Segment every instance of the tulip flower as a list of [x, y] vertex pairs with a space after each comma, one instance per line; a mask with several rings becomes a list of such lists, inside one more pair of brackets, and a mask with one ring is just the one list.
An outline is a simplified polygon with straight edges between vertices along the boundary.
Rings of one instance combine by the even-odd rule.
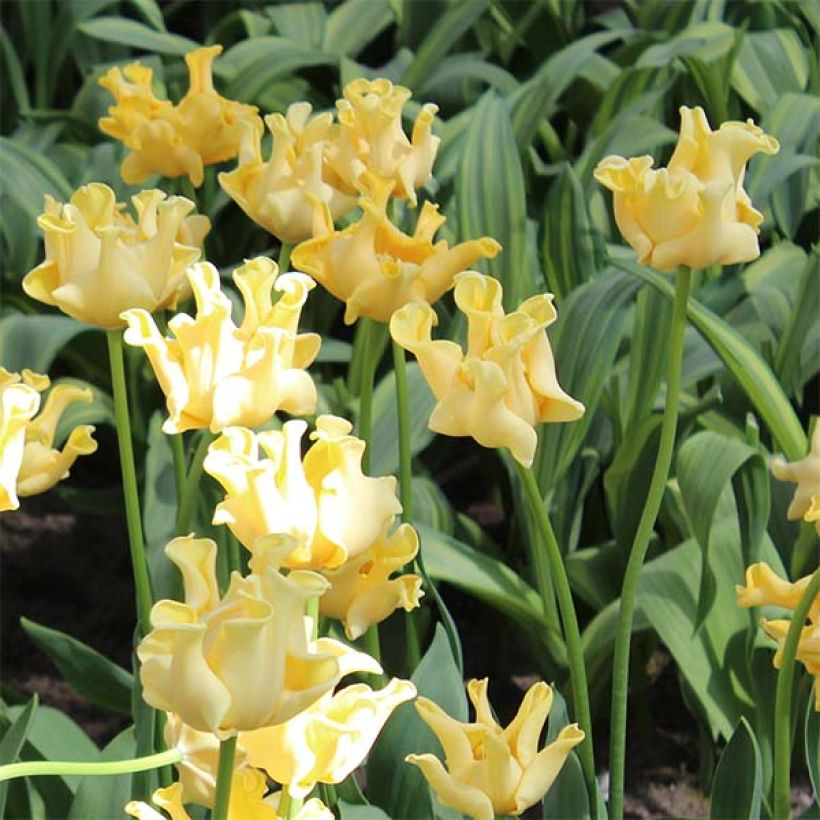
[[328, 692], [313, 705], [290, 720], [276, 726], [240, 734], [239, 741], [253, 766], [264, 769], [273, 780], [285, 784], [292, 798], [303, 798], [319, 783], [340, 783], [363, 762], [384, 724], [398, 705], [416, 696], [416, 690], [411, 682], [394, 678], [379, 692], [364, 684], [353, 684], [334, 693]]
[[717, 131], [712, 131], [702, 108], [684, 107], [680, 109], [681, 129], [678, 143], [667, 168], [653, 169], [651, 156], [628, 159], [611, 155], [600, 162], [594, 173], [596, 180], [614, 192], [615, 220], [624, 238], [636, 252], [639, 264], [650, 264], [662, 271], [671, 271], [681, 264], [698, 270], [713, 264], [727, 265], [750, 261], [759, 256], [758, 235], [763, 216], [753, 206], [743, 187], [745, 165], [755, 153], [775, 154], [779, 149], [778, 142], [751, 122], [724, 122]]
[[195, 205], [184, 197], [167, 197], [160, 190], [145, 190], [131, 198], [138, 221], [121, 212], [125, 206], [117, 203], [114, 192], [104, 184], [92, 183], [78, 189], [67, 204], [61, 204], [46, 194], [44, 212], [37, 221], [44, 234], [46, 260], [23, 278], [23, 289], [32, 298], [57, 307], [75, 319], [110, 330], [123, 327], [120, 313], [129, 308], [140, 308], [149, 311], [176, 306], [177, 300], [188, 290], [184, 271], [199, 258], [203, 240], [210, 228], [210, 221], [202, 215], [187, 216]]
[[[226, 524], [246, 549], [253, 550], [258, 539], [269, 534], [286, 533], [296, 541], [296, 548], [284, 560], [286, 568], [334, 568], [361, 554], [375, 543], [401, 510], [394, 477], [371, 478], [362, 474], [361, 459], [366, 443], [349, 434], [353, 426], [343, 418], [325, 415], [317, 418], [312, 444], [302, 460], [301, 441], [307, 426], [302, 420], [287, 421], [281, 430], [270, 430], [255, 434], [245, 428], [229, 428], [210, 446], [203, 468], [223, 486], [227, 496], [216, 507], [212, 523]], [[259, 446], [268, 458], [259, 458]]]
[[[736, 586], [737, 601], [741, 607], [774, 606], [794, 611], [806, 591], [811, 576], [804, 577], [793, 583], [781, 579], [767, 564], [760, 562], [746, 568], [746, 586]], [[802, 628], [798, 641], [796, 657], [815, 678], [815, 709], [820, 711], [820, 593], [810, 605], [807, 625]], [[769, 620], [761, 617], [761, 625], [765, 632], [779, 644], [773, 661], [776, 668], [780, 668], [785, 640], [790, 624], [788, 619]]]
[[[196, 318], [180, 313], [167, 323], [175, 338], [164, 338], [148, 311], [136, 309], [121, 314], [128, 325], [124, 338], [127, 343], [144, 348], [166, 398], [169, 416], [162, 426], [166, 434], [204, 428], [217, 432], [232, 424], [261, 425], [279, 411], [302, 415], [314, 412], [317, 398], [316, 388], [306, 369], [317, 356], [321, 341], [317, 334], [296, 332], [301, 309], [315, 283], [302, 273], [278, 274], [277, 264], [262, 256], [244, 263], [233, 275], [245, 303], [245, 317], [238, 328], [231, 319], [231, 301], [221, 290], [218, 270], [208, 262], [195, 265], [186, 272], [196, 299]], [[274, 304], [272, 291], [281, 296]]]
[[90, 389], [64, 384], [53, 386], [38, 416], [34, 417], [40, 405], [40, 393], [46, 390], [50, 384], [49, 377], [24, 370], [22, 374], [12, 373], [0, 367], [0, 511], [19, 508], [18, 496], [24, 497], [44, 492], [69, 475], [69, 469], [80, 455], [87, 455], [96, 451], [98, 445], [91, 435], [95, 428], [89, 424], [74, 427], [61, 451], [53, 446], [57, 424], [67, 406], [78, 401], [87, 403], [92, 401], [92, 393]]
[[437, 322], [435, 312], [426, 303], [411, 303], [395, 313], [390, 322], [391, 337], [401, 346], [414, 354], [430, 387], [438, 402], [429, 420], [430, 430], [452, 436], [471, 436], [484, 447], [508, 447], [516, 460], [528, 467], [532, 464], [537, 443], [534, 426], [540, 422], [559, 422], [576, 420], [583, 415], [584, 407], [562, 390], [557, 381], [553, 356], [545, 330], [557, 317], [550, 294], [530, 297], [513, 313], [505, 315], [502, 305], [502, 287], [496, 279], [467, 270], [456, 277], [455, 302], [468, 318], [468, 347], [466, 353], [453, 341], [431, 339], [432, 326]]
[[330, 147], [330, 161], [339, 176], [353, 189], [361, 189], [363, 176], [369, 173], [382, 180], [393, 182], [393, 196], [409, 199], [414, 207], [417, 201], [416, 190], [430, 178], [440, 139], [432, 134], [432, 125], [438, 107], [430, 103], [423, 105], [414, 125], [411, 141], [407, 139], [402, 126], [403, 109], [412, 92], [383, 78], [370, 81], [361, 77], [347, 84], [343, 91], [344, 98], [337, 101], [339, 135]]
[[820, 424], [817, 424], [813, 432], [809, 455], [798, 461], [789, 464], [782, 459], [775, 459], [772, 463], [772, 472], [777, 479], [797, 483], [795, 494], [786, 514], [790, 520], [802, 519], [808, 522], [814, 522], [817, 531], [820, 535]]
[[572, 748], [583, 741], [584, 734], [575, 723], [564, 727], [553, 742], [538, 751], [539, 738], [552, 704], [553, 690], [543, 682], [536, 683], [527, 692], [514, 720], [503, 730], [495, 721], [487, 696], [487, 679], [469, 681], [468, 693], [476, 711], [476, 720], [472, 723], [461, 723], [448, 715], [432, 701], [419, 697], [415, 704], [418, 713], [436, 735], [444, 750], [447, 767], [433, 754], [409, 755], [405, 760], [418, 766], [443, 804], [478, 820], [490, 820], [499, 815], [519, 815], [542, 799], [555, 780]]
[[480, 258], [493, 258], [502, 247], [490, 237], [464, 242], [450, 248], [444, 239], [433, 243], [433, 236], [446, 219], [438, 213], [438, 206], [424, 202], [413, 236], [403, 233], [389, 221], [386, 209], [392, 185], [370, 177], [371, 193], [359, 200], [364, 213], [359, 221], [340, 231], [334, 231], [332, 215], [326, 205], [322, 206], [322, 217], [314, 231], [314, 238], [299, 245], [292, 254], [292, 265], [312, 276], [336, 297], [346, 303], [344, 322], [351, 325], [361, 315], [386, 323], [395, 311], [407, 303], [417, 301], [433, 303], [452, 287], [455, 275]]
[[401, 524], [390, 537], [384, 533], [377, 542], [358, 556], [347, 561], [336, 569], [326, 569], [321, 572], [331, 586], [320, 600], [320, 614], [343, 621], [347, 639], [355, 640], [365, 633], [369, 627], [384, 620], [399, 607], [409, 612], [418, 606], [423, 593], [421, 589], [422, 579], [414, 574], [405, 574], [393, 579], [389, 576], [414, 560], [419, 548], [418, 536], [410, 524]]
[[310, 117], [312, 107], [307, 102], [291, 104], [285, 116], [273, 113], [264, 119], [273, 137], [272, 152], [267, 162], [262, 160], [261, 147], [262, 129], [260, 120], [245, 122], [238, 167], [234, 171], [218, 175], [223, 188], [251, 219], [282, 241], [294, 244], [313, 237], [313, 224], [322, 216], [321, 202], [327, 206], [331, 221], [335, 221], [356, 206], [355, 189], [346, 185], [332, 169], [327, 160], [328, 147], [333, 137], [332, 114], [328, 113]]
[[185, 724], [198, 731], [211, 732], [221, 738], [286, 721], [312, 704], [351, 670], [378, 672], [381, 667], [371, 658], [330, 639], [309, 640], [310, 619], [304, 618], [307, 601], [325, 591], [328, 583], [314, 572], [295, 570], [284, 576], [279, 570], [283, 557], [295, 547], [290, 538], [262, 539], [251, 561], [252, 572], [247, 578], [233, 572], [227, 593], [220, 598], [215, 574], [216, 546], [213, 541], [189, 536], [173, 539], [165, 551], [183, 575], [185, 603], [165, 599], [155, 604], [151, 612], [152, 630], [137, 647], [144, 698], [152, 707], [176, 713]]
[[187, 175], [195, 187], [200, 187], [204, 178], [204, 167], [236, 157], [245, 125], [258, 120], [256, 107], [229, 100], [218, 94], [213, 87], [212, 62], [222, 52], [222, 46], [216, 45], [197, 49], [185, 55], [189, 73], [189, 90], [177, 106], [155, 97], [151, 88], [152, 70], [137, 63], [127, 66], [122, 70], [116, 67], [109, 70], [98, 82], [114, 96], [115, 104], [109, 110], [109, 116], [100, 119], [99, 126], [104, 133], [121, 141], [131, 151], [121, 166], [122, 178], [129, 184], [140, 184], [153, 174], [169, 177]]

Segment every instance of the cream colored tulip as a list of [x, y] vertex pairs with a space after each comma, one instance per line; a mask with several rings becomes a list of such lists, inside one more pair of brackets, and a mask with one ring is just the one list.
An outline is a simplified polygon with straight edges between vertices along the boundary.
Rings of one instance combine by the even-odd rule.
[[313, 705], [290, 720], [277, 726], [241, 734], [239, 739], [252, 765], [264, 769], [273, 780], [285, 784], [292, 798], [303, 798], [319, 783], [340, 783], [361, 764], [369, 752], [383, 726], [398, 705], [415, 697], [417, 691], [411, 682], [393, 678], [382, 690], [374, 691], [366, 684], [355, 684], [341, 689], [334, 694], [329, 692]]
[[[165, 338], [147, 310], [129, 310], [122, 314], [128, 325], [124, 338], [127, 343], [144, 348], [166, 398], [169, 416], [162, 426], [166, 434], [204, 428], [217, 432], [232, 424], [262, 425], [279, 410], [298, 415], [313, 413], [317, 399], [316, 387], [306, 369], [317, 356], [321, 341], [316, 333], [297, 334], [297, 327], [302, 307], [315, 283], [302, 273], [278, 274], [277, 264], [265, 257], [252, 259], [236, 270], [233, 278], [243, 296], [246, 315], [238, 328], [231, 318], [231, 300], [222, 292], [218, 270], [208, 262], [196, 265], [187, 271], [197, 304], [196, 318], [180, 313], [167, 323], [175, 338]], [[273, 291], [281, 297], [273, 303]]]
[[202, 241], [210, 228], [210, 221], [205, 216], [188, 216], [194, 204], [183, 197], [167, 197], [159, 190], [142, 191], [132, 198], [138, 221], [121, 212], [123, 205], [117, 203], [114, 192], [104, 184], [92, 183], [78, 189], [64, 206], [46, 194], [44, 214], [37, 221], [44, 234], [46, 260], [23, 278], [23, 289], [32, 298], [57, 307], [77, 320], [108, 329], [116, 329], [124, 326], [119, 314], [132, 307], [150, 311], [174, 306], [186, 289], [185, 270], [200, 257]]
[[624, 238], [636, 252], [640, 264], [650, 264], [662, 271], [672, 271], [681, 264], [698, 270], [713, 264], [729, 265], [752, 260], [759, 256], [758, 235], [763, 216], [753, 206], [743, 187], [745, 165], [755, 153], [775, 154], [779, 149], [778, 142], [749, 121], [723, 123], [717, 131], [712, 131], [702, 108], [680, 108], [681, 128], [678, 144], [667, 168], [652, 169], [653, 161], [650, 156], [627, 159], [611, 155], [600, 162], [594, 173], [595, 179], [614, 192], [615, 219]]
[[386, 323], [395, 310], [410, 302], [419, 301], [433, 303], [452, 287], [455, 275], [480, 258], [492, 258], [502, 249], [494, 239], [486, 237], [461, 243], [450, 248], [444, 239], [434, 243], [433, 236], [446, 219], [438, 213], [438, 206], [428, 202], [422, 207], [414, 234], [410, 236], [403, 233], [389, 221], [386, 210], [392, 183], [373, 182], [371, 193], [359, 201], [364, 212], [359, 221], [340, 231], [335, 231], [329, 209], [323, 205], [323, 217], [314, 232], [314, 238], [299, 245], [292, 254], [292, 265], [312, 276], [333, 295], [346, 303], [344, 322], [352, 325], [360, 315]]
[[311, 109], [310, 103], [303, 102], [290, 105], [285, 116], [273, 113], [264, 119], [274, 139], [269, 160], [263, 162], [261, 150], [262, 129], [260, 120], [246, 122], [240, 150], [238, 167], [234, 171], [218, 175], [223, 188], [251, 219], [282, 241], [294, 244], [312, 237], [314, 224], [322, 215], [322, 202], [327, 207], [331, 220], [335, 221], [356, 206], [355, 190], [344, 183], [328, 164], [327, 153], [334, 135], [334, 126], [330, 112], [310, 117]]
[[344, 98], [337, 101], [339, 136], [330, 146], [330, 161], [339, 176], [354, 189], [361, 189], [365, 174], [372, 174], [383, 180], [393, 182], [393, 196], [409, 199], [414, 206], [417, 202], [416, 189], [425, 184], [430, 177], [440, 139], [432, 134], [432, 124], [439, 107], [430, 103], [423, 105], [414, 125], [411, 141], [405, 135], [402, 125], [402, 112], [412, 93], [409, 89], [394, 85], [388, 80], [382, 78], [374, 80], [359, 78], [347, 84], [343, 91]]
[[17, 482], [24, 455], [27, 426], [39, 409], [40, 401], [39, 391], [31, 381], [37, 375], [25, 370], [22, 377], [15, 373], [11, 373], [0, 367], [0, 512], [19, 508]]
[[390, 537], [385, 532], [376, 543], [358, 556], [347, 561], [337, 569], [325, 569], [322, 573], [331, 586], [320, 600], [320, 614], [340, 620], [344, 623], [346, 638], [355, 640], [363, 635], [371, 625], [380, 623], [400, 607], [408, 612], [420, 605], [422, 579], [414, 574], [404, 574], [394, 578], [389, 577], [411, 562], [418, 553], [419, 545], [418, 535], [409, 524], [401, 524]]
[[[226, 524], [245, 547], [252, 551], [258, 539], [266, 535], [285, 533], [295, 539], [296, 549], [285, 559], [284, 566], [290, 568], [333, 568], [363, 553], [375, 543], [401, 510], [394, 477], [372, 478], [362, 474], [361, 459], [366, 444], [350, 434], [352, 427], [348, 421], [334, 416], [319, 416], [311, 437], [314, 442], [302, 460], [300, 443], [308, 425], [299, 420], [287, 421], [281, 430], [265, 431], [255, 435], [245, 428], [228, 428], [210, 447], [204, 462], [204, 470], [218, 480], [227, 495], [216, 507], [213, 524]], [[259, 447], [268, 458], [259, 459]]]
[[820, 535], [820, 422], [815, 427], [811, 440], [810, 451], [803, 459], [790, 464], [779, 458], [772, 461], [772, 472], [777, 479], [796, 483], [795, 494], [786, 514], [790, 520], [802, 519], [808, 522], [814, 522], [816, 530]]
[[576, 420], [583, 415], [585, 407], [564, 392], [558, 384], [553, 355], [545, 330], [557, 317], [550, 294], [535, 296], [523, 302], [516, 312], [505, 315], [502, 305], [502, 287], [496, 279], [467, 270], [456, 277], [455, 302], [468, 318], [468, 345], [466, 354], [456, 342], [431, 339], [432, 326], [437, 322], [434, 310], [424, 303], [411, 303], [395, 313], [390, 322], [391, 335], [398, 344], [414, 354], [430, 387], [438, 402], [429, 420], [430, 430], [449, 436], [472, 436], [482, 447], [508, 447], [514, 458], [527, 467], [532, 464], [537, 443], [535, 425], [541, 422], [560, 422]]
[[137, 647], [144, 698], [152, 707], [176, 713], [185, 724], [199, 731], [211, 732], [222, 738], [289, 720], [335, 686], [350, 669], [380, 670], [374, 660], [330, 639], [309, 640], [305, 611], [308, 601], [327, 589], [327, 582], [314, 572], [292, 571], [286, 577], [279, 570], [283, 556], [295, 546], [291, 543], [261, 544], [252, 561], [252, 574], [244, 578], [234, 572], [227, 592], [220, 599], [215, 574], [216, 546], [213, 541], [186, 536], [172, 540], [165, 552], [181, 571], [185, 590], [185, 603], [165, 599], [154, 605], [151, 614], [152, 630]]
[[503, 730], [495, 721], [487, 695], [487, 679], [469, 681], [468, 692], [476, 711], [476, 720], [472, 723], [461, 723], [448, 715], [432, 701], [419, 697], [416, 703], [418, 713], [436, 735], [444, 750], [446, 766], [433, 754], [409, 755], [405, 760], [418, 766], [443, 804], [479, 820], [490, 820], [499, 815], [519, 815], [542, 799], [555, 780], [572, 748], [583, 742], [584, 734], [575, 723], [564, 727], [553, 742], [538, 751], [539, 738], [552, 704], [553, 690], [543, 682], [536, 683], [527, 692], [514, 720]]

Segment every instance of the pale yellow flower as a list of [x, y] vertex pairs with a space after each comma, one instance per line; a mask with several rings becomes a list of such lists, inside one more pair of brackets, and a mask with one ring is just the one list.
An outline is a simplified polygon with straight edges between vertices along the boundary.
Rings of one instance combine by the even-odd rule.
[[[769, 605], [794, 610], [807, 589], [811, 576], [806, 576], [792, 583], [780, 578], [767, 564], [760, 562], [747, 567], [745, 586], [736, 585], [737, 603], [744, 608]], [[820, 593], [810, 605], [807, 617], [809, 623], [802, 628], [798, 643], [796, 657], [815, 678], [815, 708], [820, 712]], [[778, 647], [773, 660], [775, 667], [780, 668], [785, 640], [791, 623], [788, 619], [770, 620], [761, 617], [761, 625], [766, 633], [777, 642]]]
[[406, 137], [402, 125], [402, 115], [405, 104], [412, 94], [409, 89], [394, 85], [387, 79], [370, 80], [359, 78], [348, 83], [343, 90], [344, 98], [337, 101], [339, 135], [330, 147], [330, 161], [341, 178], [354, 189], [362, 189], [362, 176], [369, 173], [394, 184], [393, 196], [409, 199], [414, 206], [417, 200], [416, 189], [425, 184], [430, 177], [440, 139], [432, 134], [432, 125], [438, 107], [430, 103], [423, 105], [414, 125], [411, 140]]
[[461, 723], [448, 715], [432, 701], [419, 697], [415, 705], [419, 714], [437, 736], [445, 753], [446, 766], [433, 754], [409, 755], [406, 760], [418, 766], [443, 804], [479, 820], [490, 820], [499, 815], [519, 815], [542, 799], [555, 780], [572, 748], [583, 741], [584, 734], [575, 723], [564, 727], [554, 741], [539, 751], [539, 738], [552, 704], [553, 690], [543, 682], [536, 683], [526, 693], [516, 716], [506, 729], [502, 729], [494, 719], [487, 695], [487, 679], [469, 681], [468, 692], [476, 711], [476, 720], [472, 723]]
[[262, 129], [260, 120], [246, 122], [240, 150], [238, 167], [232, 172], [219, 174], [220, 185], [249, 217], [282, 241], [294, 244], [312, 237], [314, 223], [323, 216], [322, 203], [327, 206], [332, 222], [356, 206], [355, 190], [346, 185], [328, 164], [327, 153], [334, 131], [332, 114], [326, 113], [310, 117], [311, 109], [310, 103], [302, 102], [290, 105], [285, 116], [277, 113], [266, 117], [265, 121], [273, 137], [272, 151], [268, 160], [263, 162], [261, 150]]
[[329, 692], [313, 705], [290, 720], [277, 726], [241, 734], [239, 739], [252, 765], [264, 769], [273, 780], [285, 785], [294, 798], [304, 798], [317, 783], [340, 783], [363, 762], [386, 721], [398, 705], [416, 696], [416, 690], [411, 682], [393, 678], [382, 690], [374, 691], [366, 684], [355, 684], [341, 689], [334, 694]]
[[758, 235], [763, 216], [753, 206], [743, 187], [745, 165], [754, 153], [775, 154], [779, 149], [778, 142], [749, 121], [723, 123], [717, 131], [712, 131], [702, 108], [684, 107], [680, 109], [682, 121], [678, 144], [667, 168], [652, 169], [653, 159], [648, 155], [628, 160], [618, 156], [609, 156], [600, 162], [594, 173], [595, 179], [614, 192], [615, 221], [625, 239], [636, 252], [640, 264], [650, 264], [662, 271], [671, 271], [681, 264], [698, 270], [714, 264], [728, 265], [753, 260], [759, 256]]
[[294, 543], [262, 539], [251, 561], [252, 574], [244, 578], [233, 572], [228, 591], [220, 598], [215, 574], [216, 546], [214, 541], [187, 536], [171, 540], [165, 552], [181, 571], [185, 590], [185, 603], [165, 599], [155, 604], [151, 612], [152, 629], [137, 648], [144, 699], [155, 708], [176, 713], [187, 726], [222, 738], [289, 720], [335, 686], [343, 675], [353, 670], [380, 671], [374, 660], [331, 639], [309, 640], [310, 620], [305, 617], [307, 602], [327, 589], [327, 582], [314, 572], [295, 570], [285, 576], [278, 570], [285, 555], [293, 549]]
[[333, 295], [346, 303], [344, 321], [350, 325], [361, 315], [386, 323], [395, 311], [407, 303], [417, 301], [433, 303], [452, 287], [454, 276], [480, 258], [493, 258], [502, 247], [490, 237], [467, 241], [450, 248], [445, 240], [433, 242], [433, 236], [446, 219], [438, 213], [438, 206], [426, 201], [422, 207], [414, 234], [410, 237], [394, 226], [388, 218], [386, 209], [392, 184], [373, 181], [370, 194], [361, 199], [360, 204], [364, 212], [361, 220], [340, 231], [335, 231], [329, 209], [323, 205], [323, 216], [313, 238], [297, 246], [291, 257], [294, 267], [309, 273]]
[[811, 440], [810, 451], [803, 459], [790, 464], [779, 458], [772, 461], [772, 472], [777, 479], [796, 483], [795, 494], [786, 514], [790, 520], [803, 520], [815, 523], [816, 530], [820, 535], [820, 422], [815, 427]]
[[[302, 460], [301, 441], [307, 426], [302, 420], [287, 421], [281, 430], [265, 431], [255, 435], [245, 428], [229, 428], [210, 446], [203, 468], [221, 483], [226, 493], [225, 499], [217, 505], [213, 520], [214, 524], [227, 524], [239, 541], [250, 551], [261, 536], [285, 532], [295, 540], [296, 548], [284, 561], [287, 568], [333, 568], [361, 554], [375, 543], [401, 510], [394, 477], [371, 478], [363, 474], [360, 463], [366, 443], [350, 434], [352, 425], [344, 419], [328, 415], [317, 418], [312, 444]], [[259, 458], [260, 445], [267, 458]]]
[[[297, 334], [297, 327], [302, 307], [315, 282], [300, 272], [278, 275], [278, 265], [264, 256], [248, 261], [234, 272], [234, 280], [244, 299], [245, 311], [242, 323], [238, 328], [231, 319], [231, 300], [221, 291], [219, 273], [211, 263], [196, 264], [186, 272], [196, 299], [196, 317], [178, 314], [167, 323], [175, 338], [164, 338], [151, 315], [146, 310], [129, 310], [122, 314], [128, 325], [124, 338], [127, 343], [144, 348], [166, 398], [169, 415], [162, 428], [167, 434], [208, 427], [214, 433], [236, 423], [258, 427], [280, 410], [300, 416], [314, 412], [317, 399], [316, 387], [306, 370], [318, 353], [321, 341], [316, 333]], [[274, 290], [280, 299], [273, 301]]]
[[583, 415], [584, 407], [562, 390], [557, 381], [553, 355], [545, 330], [557, 317], [550, 294], [534, 296], [524, 302], [515, 312], [505, 315], [502, 305], [502, 287], [496, 279], [467, 270], [456, 277], [455, 302], [468, 317], [468, 345], [466, 354], [456, 342], [430, 339], [432, 328], [436, 321], [435, 311], [426, 303], [411, 303], [395, 313], [390, 322], [391, 335], [397, 343], [414, 354], [438, 402], [429, 420], [430, 429], [449, 436], [471, 436], [484, 447], [508, 447], [514, 458], [527, 467], [532, 463], [537, 443], [536, 423], [574, 421]]
[[417, 607], [423, 594], [421, 587], [422, 579], [414, 574], [405, 574], [395, 578], [389, 577], [412, 561], [418, 552], [419, 546], [418, 536], [410, 524], [402, 524], [389, 537], [385, 532], [369, 549], [342, 564], [338, 569], [324, 569], [321, 574], [332, 584], [320, 600], [320, 614], [343, 621], [347, 639], [355, 640], [365, 633], [369, 627], [384, 620], [399, 607], [408, 612]]
[[23, 278], [23, 289], [32, 298], [57, 307], [77, 320], [108, 329], [121, 328], [124, 323], [119, 315], [128, 308], [140, 308], [150, 311], [174, 306], [187, 289], [185, 269], [199, 258], [204, 237], [210, 229], [210, 221], [202, 215], [187, 216], [195, 205], [183, 197], [167, 197], [160, 190], [146, 190], [132, 197], [138, 222], [120, 211], [126, 206], [117, 203], [114, 192], [104, 184], [92, 183], [78, 189], [64, 206], [46, 194], [44, 212], [37, 221], [44, 234], [46, 260]]
[[92, 435], [95, 427], [81, 424], [72, 430], [61, 450], [53, 447], [57, 424], [65, 409], [74, 402], [92, 402], [92, 390], [67, 384], [56, 385], [50, 391], [38, 415], [34, 417], [40, 404], [39, 393], [46, 390], [50, 383], [48, 377], [24, 369], [23, 374], [11, 373], [0, 367], [0, 511], [19, 507], [19, 498], [44, 492], [69, 475], [69, 470], [79, 456], [94, 453], [98, 446]]
[[218, 94], [213, 87], [212, 62], [222, 51], [222, 46], [214, 45], [189, 52], [185, 57], [189, 72], [189, 90], [177, 106], [155, 97], [151, 88], [152, 70], [137, 63], [124, 67], [110, 69], [98, 82], [114, 96], [115, 105], [109, 108], [109, 116], [100, 119], [99, 126], [103, 132], [123, 142], [131, 151], [122, 164], [121, 175], [128, 184], [139, 184], [155, 173], [169, 178], [186, 175], [196, 187], [203, 183], [205, 166], [234, 158], [237, 154], [245, 125], [258, 120], [256, 107], [229, 100]]

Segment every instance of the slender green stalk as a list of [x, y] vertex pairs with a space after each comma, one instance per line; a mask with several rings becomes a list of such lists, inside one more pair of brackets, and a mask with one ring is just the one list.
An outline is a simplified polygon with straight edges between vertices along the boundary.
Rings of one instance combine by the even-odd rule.
[[150, 611], [152, 604], [152, 596], [141, 522], [140, 508], [126, 387], [122, 335], [120, 331], [110, 330], [107, 334], [115, 417], [125, 504], [127, 528], [136, 593], [138, 620], [141, 635], [146, 635], [150, 630]]
[[193, 457], [179, 502], [176, 526], [177, 535], [185, 535], [189, 533], [196, 507], [196, 503], [199, 495], [198, 491], [203, 469], [203, 462], [209, 446], [213, 439], [212, 435], [207, 430], [203, 430], [196, 450]]
[[213, 820], [227, 820], [228, 809], [230, 802], [231, 784], [234, 767], [234, 761], [237, 738], [236, 735], [220, 742], [220, 746], [215, 798], [211, 816]]
[[236, 537], [229, 531], [227, 535], [228, 551], [228, 560], [229, 572], [237, 571], [241, 573], [242, 571], [241, 547]]
[[774, 820], [786, 820], [790, 817], [791, 783], [790, 773], [792, 740], [791, 733], [791, 715], [793, 683], [798, 642], [810, 608], [820, 592], [820, 568], [814, 572], [804, 593], [794, 612], [783, 646], [776, 690], [774, 744]]
[[184, 490], [186, 472], [186, 462], [184, 450], [184, 443], [182, 433], [169, 436], [172, 455], [177, 503], [178, 505]]
[[297, 815], [302, 807], [303, 803], [303, 799], [295, 799], [291, 797], [287, 787], [283, 787], [280, 797], [276, 815], [286, 820], [290, 820]]
[[792, 577], [800, 577], [810, 572], [812, 567], [820, 563], [820, 553], [816, 531], [813, 523], [801, 522], [799, 534], [792, 553], [790, 570]]
[[106, 776], [126, 774], [151, 770], [182, 761], [182, 753], [175, 748], [160, 753], [127, 760], [104, 762], [30, 761], [8, 764], [0, 767], [0, 782], [21, 777], [52, 775], [71, 776]]
[[672, 459], [677, 421], [687, 303], [690, 285], [691, 270], [682, 266], [677, 273], [675, 298], [668, 363], [666, 397], [657, 456], [646, 500], [633, 542], [625, 573], [620, 602], [620, 611], [614, 651], [612, 693], [610, 753], [610, 792], [609, 815], [612, 820], [621, 820], [623, 813], [625, 750], [630, 643], [640, 573], [660, 507]]
[[363, 338], [361, 349], [361, 380], [359, 386], [360, 405], [357, 436], [366, 442], [366, 446], [362, 459], [362, 469], [364, 473], [369, 473], [370, 463], [373, 388], [375, 367], [377, 363], [373, 347], [373, 320], [361, 317]]
[[279, 274], [287, 272], [293, 247], [291, 243], [282, 242], [278, 261]]
[[582, 643], [571, 590], [560, 550], [533, 472], [516, 462], [516, 466], [526, 497], [534, 518], [543, 550], [533, 550], [533, 556], [537, 563], [545, 561], [554, 583], [562, 620], [569, 665], [575, 715], [578, 723], [585, 734], [585, 738], [579, 749], [579, 757], [588, 794], [591, 816], [595, 820], [597, 807], [597, 789], [595, 778], [591, 716], [589, 704], [587, 682]]

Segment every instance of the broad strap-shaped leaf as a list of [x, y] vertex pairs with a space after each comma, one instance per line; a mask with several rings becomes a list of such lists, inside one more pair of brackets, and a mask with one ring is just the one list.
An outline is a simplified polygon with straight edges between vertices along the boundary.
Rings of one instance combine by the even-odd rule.
[[18, 372], [25, 368], [41, 373], [47, 373], [53, 361], [62, 348], [78, 334], [96, 329], [67, 317], [54, 314], [32, 315], [12, 314], [0, 319], [0, 364], [8, 370]]
[[[96, 776], [87, 776], [82, 779], [77, 790], [66, 820], [105, 820], [109, 818], [119, 816], [131, 795], [132, 774], [102, 777]], [[129, 759], [135, 756], [135, 745], [133, 727], [128, 727], [107, 744], [100, 754], [99, 761], [104, 762]]]
[[710, 817], [719, 820], [729, 817], [750, 820], [756, 820], [762, 816], [761, 812], [763, 793], [763, 769], [760, 749], [752, 727], [746, 719], [741, 717], [731, 737], [722, 754], [715, 773], [712, 790]]
[[334, 8], [327, 18], [324, 30], [323, 51], [330, 53], [354, 57], [373, 39], [396, 18], [388, 0], [347, 0]]
[[[10, 764], [16, 761], [25, 742], [31, 727], [35, 711], [38, 707], [38, 697], [35, 693], [28, 703], [9, 723], [0, 740], [0, 765]], [[0, 783], [0, 817], [4, 817], [9, 783], [8, 781]]]
[[137, 21], [117, 16], [101, 16], [80, 24], [79, 30], [90, 37], [107, 42], [117, 43], [146, 51], [177, 56], [182, 56], [200, 46], [200, 44], [190, 39], [179, 35], [157, 30]]
[[[20, 140], [0, 136], [0, 174], [3, 180], [3, 192], [34, 221], [42, 212], [44, 204], [44, 194], [50, 194], [62, 201], [67, 201], [72, 193], [72, 187], [57, 164], [47, 156]], [[36, 230], [33, 224], [28, 230]]]
[[[815, 693], [811, 690], [806, 706], [806, 713], [804, 725], [804, 732], [805, 754], [808, 771], [814, 794], [814, 802], [820, 808], [820, 712], [815, 707]], [[815, 679], [814, 687], [818, 685]]]

